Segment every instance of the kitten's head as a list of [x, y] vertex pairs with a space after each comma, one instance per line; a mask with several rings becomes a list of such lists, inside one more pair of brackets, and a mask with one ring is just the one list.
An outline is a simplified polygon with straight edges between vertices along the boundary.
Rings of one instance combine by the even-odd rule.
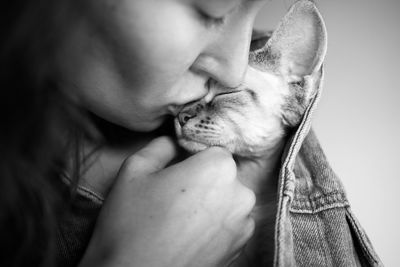
[[259, 38], [256, 42], [264, 44], [250, 52], [249, 57], [249, 65], [242, 84], [235, 88], [227, 88], [213, 81], [209, 81], [209, 94], [202, 99], [184, 107], [175, 119], [175, 125], [178, 141], [183, 147], [192, 152], [197, 152], [211, 146], [221, 146], [226, 148], [234, 154], [247, 157], [262, 156], [277, 145], [289, 128], [296, 127], [300, 122], [305, 110], [317, 89], [322, 73], [322, 63], [326, 52], [327, 38], [325, 26], [320, 14], [312, 2], [306, 0], [302, 0], [297, 2], [292, 6], [270, 38], [264, 43]]

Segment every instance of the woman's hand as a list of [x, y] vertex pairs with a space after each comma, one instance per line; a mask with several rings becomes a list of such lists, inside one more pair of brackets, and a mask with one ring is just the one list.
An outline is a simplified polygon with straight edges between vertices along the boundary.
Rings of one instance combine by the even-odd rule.
[[240, 183], [236, 177], [236, 166], [231, 154], [220, 148], [212, 148], [199, 153], [181, 162], [166, 168], [165, 167], [177, 154], [175, 144], [165, 136], [154, 140], [144, 148], [127, 159], [121, 168], [117, 179], [101, 211], [91, 242], [80, 266], [175, 266], [228, 266], [239, 254], [241, 249], [254, 232], [254, 221], [249, 215], [255, 203], [254, 193]]

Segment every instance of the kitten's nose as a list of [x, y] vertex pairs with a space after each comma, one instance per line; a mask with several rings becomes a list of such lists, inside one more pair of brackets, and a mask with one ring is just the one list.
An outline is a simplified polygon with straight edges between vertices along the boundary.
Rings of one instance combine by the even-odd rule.
[[192, 114], [185, 112], [180, 112], [178, 115], [178, 120], [181, 127], [185, 125], [190, 119], [196, 117], [196, 114]]

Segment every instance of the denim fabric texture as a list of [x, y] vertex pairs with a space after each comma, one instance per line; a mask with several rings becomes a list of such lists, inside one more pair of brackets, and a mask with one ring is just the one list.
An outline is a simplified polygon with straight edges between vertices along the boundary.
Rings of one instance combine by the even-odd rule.
[[[69, 210], [59, 219], [57, 235], [57, 247], [56, 266], [61, 267], [69, 267], [78, 265], [89, 243], [90, 238], [94, 228], [96, 220], [101, 208], [103, 202], [103, 198], [97, 194], [79, 185], [76, 196], [72, 201]], [[69, 181], [65, 179], [67, 187], [69, 185]]]
[[[375, 252], [365, 232], [351, 211], [342, 183], [330, 167], [327, 160], [311, 127], [311, 119], [321, 94], [321, 80], [318, 91], [307, 109], [300, 125], [289, 139], [284, 152], [279, 179], [278, 194], [278, 207], [276, 217], [274, 263], [274, 267], [299, 266], [311, 267], [316, 266], [348, 267], [355, 266], [383, 266]], [[78, 195], [72, 204], [70, 211], [59, 221], [58, 242], [58, 265], [63, 267], [76, 266], [84, 253], [87, 246], [103, 201], [102, 197], [84, 187], [79, 186]]]
[[318, 103], [322, 90], [322, 77], [315, 96], [308, 107], [299, 127], [287, 143], [283, 157], [283, 163], [280, 173], [278, 191], [278, 209], [276, 218], [274, 266], [330, 266], [335, 267], [344, 266], [384, 266], [376, 254], [366, 234], [351, 211], [342, 183], [331, 168], [311, 126], [312, 115]]

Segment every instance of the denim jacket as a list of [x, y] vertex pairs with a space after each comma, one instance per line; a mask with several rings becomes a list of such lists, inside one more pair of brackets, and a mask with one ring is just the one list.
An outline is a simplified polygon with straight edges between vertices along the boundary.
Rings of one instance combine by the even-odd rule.
[[276, 217], [274, 266], [374, 266], [384, 266], [375, 252], [365, 232], [352, 212], [343, 185], [330, 166], [318, 141], [311, 127], [312, 114], [316, 107], [322, 91], [322, 78], [319, 88], [307, 109], [301, 123], [286, 145], [279, 179], [278, 196], [278, 209]]
[[[375, 252], [365, 232], [352, 212], [342, 184], [329, 165], [316, 137], [311, 128], [311, 119], [321, 94], [321, 85], [307, 109], [300, 125], [288, 140], [283, 156], [279, 178], [278, 195], [278, 207], [276, 217], [274, 245], [274, 267], [299, 266], [331, 266], [335, 267], [362, 266], [383, 266]], [[58, 246], [57, 266], [76, 266], [83, 254], [88, 243], [103, 201], [102, 197], [86, 188], [79, 186], [77, 198], [73, 201], [70, 211], [59, 221], [57, 246]]]

